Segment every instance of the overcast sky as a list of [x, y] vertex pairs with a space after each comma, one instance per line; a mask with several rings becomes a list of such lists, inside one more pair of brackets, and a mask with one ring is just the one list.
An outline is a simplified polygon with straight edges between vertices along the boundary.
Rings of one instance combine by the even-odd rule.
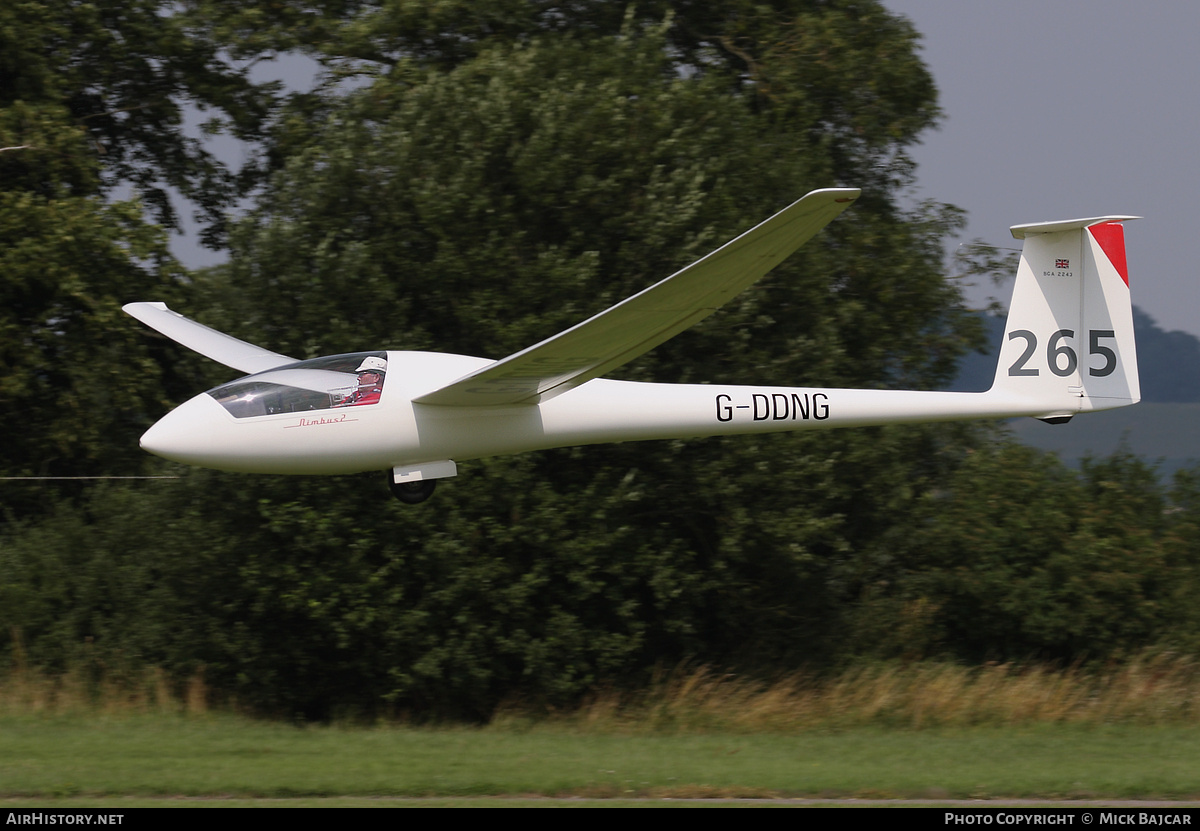
[[923, 57], [939, 86], [943, 125], [914, 150], [920, 196], [957, 205], [969, 212], [968, 238], [980, 237], [995, 245], [1016, 245], [1007, 230], [1013, 224], [1115, 214], [1145, 217], [1125, 226], [1133, 301], [1166, 328], [1200, 334], [1200, 284], [1194, 247], [1200, 239], [1197, 221], [1200, 172], [1195, 149], [1200, 132], [1200, 3], [1154, 0], [1133, 3], [1110, 0], [1008, 0], [990, 3], [941, 0], [883, 0], [885, 7], [908, 18], [923, 36]]

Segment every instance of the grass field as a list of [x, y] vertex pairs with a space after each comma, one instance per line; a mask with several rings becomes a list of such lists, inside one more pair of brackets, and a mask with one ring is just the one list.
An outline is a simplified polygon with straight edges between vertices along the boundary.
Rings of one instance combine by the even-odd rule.
[[484, 796], [601, 798], [782, 797], [1160, 799], [1191, 800], [1200, 796], [1200, 727], [1192, 701], [1194, 671], [1189, 662], [1139, 663], [1107, 676], [1006, 667], [967, 669], [935, 665], [865, 669], [814, 685], [793, 677], [767, 687], [698, 671], [675, 674], [641, 697], [601, 696], [574, 712], [551, 717], [502, 714], [487, 727], [294, 726], [209, 709], [197, 684], [179, 698], [152, 694], [155, 684], [85, 696], [61, 680], [26, 679], [0, 686], [0, 797], [5, 805], [90, 804], [93, 799], [132, 807], [131, 799], [216, 798], [228, 806], [242, 798], [347, 804], [383, 797], [459, 798]]
[[225, 717], [141, 717], [113, 719], [6, 719], [0, 722], [0, 793], [3, 797], [170, 796], [248, 797], [455, 796], [514, 795], [601, 797], [769, 797], [986, 798], [1008, 797], [1193, 799], [1200, 795], [1200, 728], [1045, 726], [1021, 729], [852, 730], [783, 736], [758, 734], [596, 735], [562, 729], [370, 728], [289, 727]]

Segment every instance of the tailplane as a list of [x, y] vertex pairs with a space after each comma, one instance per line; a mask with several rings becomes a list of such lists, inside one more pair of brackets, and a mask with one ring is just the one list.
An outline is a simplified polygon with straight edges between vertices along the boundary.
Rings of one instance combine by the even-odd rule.
[[1036, 417], [1055, 423], [1067, 420], [1077, 412], [1110, 409], [1138, 402], [1140, 394], [1122, 222], [1138, 217], [1113, 216], [1013, 226], [1012, 235], [1024, 243], [992, 393], [1030, 399], [1046, 409]]

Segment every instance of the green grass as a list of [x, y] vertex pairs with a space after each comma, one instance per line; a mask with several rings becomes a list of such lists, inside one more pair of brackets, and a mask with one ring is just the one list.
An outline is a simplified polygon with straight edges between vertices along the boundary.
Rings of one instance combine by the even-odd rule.
[[296, 726], [250, 718], [211, 704], [217, 696], [198, 677], [176, 686], [161, 672], [84, 683], [79, 674], [47, 676], [23, 669], [0, 682], [0, 797], [5, 803], [90, 800], [216, 798], [222, 806], [244, 799], [350, 801], [380, 798], [574, 797], [607, 799], [668, 797], [1058, 798], [1196, 799], [1200, 793], [1200, 719], [1198, 667], [1190, 658], [1160, 654], [1099, 671], [1008, 665], [969, 668], [936, 663], [862, 665], [830, 677], [789, 676], [769, 684], [694, 668], [666, 674], [644, 691], [601, 691], [573, 711], [548, 714], [513, 708], [500, 712], [487, 727], [382, 725]]
[[630, 735], [585, 733], [564, 727], [467, 729], [293, 727], [229, 717], [132, 716], [116, 718], [0, 718], [0, 797], [187, 796], [285, 798], [292, 797], [433, 796], [728, 797], [800, 796], [910, 798], [1195, 798], [1200, 791], [1200, 728], [1048, 725], [1017, 729], [995, 727], [910, 730], [864, 728], [793, 735], [740, 734]]

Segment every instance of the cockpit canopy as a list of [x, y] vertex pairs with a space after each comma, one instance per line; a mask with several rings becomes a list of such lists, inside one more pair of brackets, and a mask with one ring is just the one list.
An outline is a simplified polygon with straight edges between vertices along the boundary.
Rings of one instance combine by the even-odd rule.
[[387, 371], [387, 352], [379, 351], [329, 356], [285, 365], [241, 378], [208, 391], [211, 396], [236, 418], [244, 418], [375, 404], [379, 401]]

